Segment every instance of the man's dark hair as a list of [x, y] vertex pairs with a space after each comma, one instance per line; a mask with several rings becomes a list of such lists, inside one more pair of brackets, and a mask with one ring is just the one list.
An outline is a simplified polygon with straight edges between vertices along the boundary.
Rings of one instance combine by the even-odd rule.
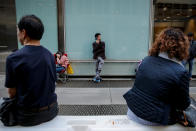
[[96, 40], [98, 36], [102, 34], [99, 33], [97, 33], [95, 34], [95, 38]]
[[189, 37], [193, 37], [195, 35], [191, 32], [190, 32], [186, 35]]
[[44, 27], [42, 22], [37, 16], [33, 15], [25, 15], [27, 16], [23, 16], [20, 20], [18, 24], [18, 27], [21, 32], [24, 29], [29, 37], [34, 40], [41, 40], [42, 36], [44, 32]]

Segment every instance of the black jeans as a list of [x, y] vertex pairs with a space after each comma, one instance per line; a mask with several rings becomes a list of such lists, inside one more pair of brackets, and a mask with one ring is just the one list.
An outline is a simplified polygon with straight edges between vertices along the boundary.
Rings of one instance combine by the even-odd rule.
[[17, 117], [16, 115], [17, 119], [18, 125], [25, 126], [32, 126], [40, 124], [44, 122], [50, 121], [51, 120], [55, 117], [57, 116], [58, 112], [58, 105], [56, 102], [53, 106], [48, 109], [41, 111], [37, 112], [39, 111], [31, 111], [22, 109], [18, 109], [17, 112]]

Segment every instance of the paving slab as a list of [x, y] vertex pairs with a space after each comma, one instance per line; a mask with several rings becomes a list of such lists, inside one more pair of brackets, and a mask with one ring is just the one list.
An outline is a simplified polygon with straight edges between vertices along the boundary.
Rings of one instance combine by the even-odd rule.
[[58, 100], [59, 104], [64, 105], [94, 105], [107, 104], [111, 104], [111, 98], [109, 88], [58, 88], [57, 87], [56, 92], [58, 96]]
[[127, 91], [131, 89], [132, 88], [110, 88], [112, 103], [113, 104], [126, 104], [126, 102], [124, 98], [123, 97], [123, 96]]

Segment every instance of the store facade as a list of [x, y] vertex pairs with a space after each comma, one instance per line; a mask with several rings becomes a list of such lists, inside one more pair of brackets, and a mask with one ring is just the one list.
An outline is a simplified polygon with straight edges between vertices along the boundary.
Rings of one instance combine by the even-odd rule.
[[[21, 48], [22, 46], [17, 42], [15, 29], [16, 24], [22, 16], [29, 14], [34, 14], [41, 18], [45, 27], [45, 32], [41, 43], [53, 53], [59, 50], [64, 51], [67, 53], [75, 72], [74, 76], [89, 76], [94, 75], [95, 64], [92, 58], [92, 43], [94, 40], [94, 34], [98, 32], [102, 34], [102, 39], [106, 44], [106, 59], [103, 71], [103, 75], [110, 76], [128, 76], [135, 75], [135, 69], [137, 66], [138, 61], [148, 55], [148, 50], [157, 34], [163, 29], [169, 27], [176, 27], [182, 29], [185, 33], [192, 32], [196, 32], [195, 20], [196, 10], [196, 0], [171, 0], [113, 0], [42, 0], [15, 0], [11, 7], [7, 6], [6, 9], [11, 8], [15, 11], [15, 16], [12, 11], [12, 22], [9, 26], [6, 22], [0, 24], [0, 28], [4, 26], [8, 27], [12, 24], [12, 29], [3, 29], [9, 32], [15, 32], [15, 35], [12, 35], [13, 41], [3, 40], [5, 37], [0, 38], [3, 41], [7, 41], [7, 43], [0, 43], [0, 51], [8, 51], [14, 48]], [[0, 18], [7, 18], [6, 15], [0, 14]], [[11, 47], [8, 43], [13, 43]], [[1, 28], [1, 34], [4, 34]], [[6, 0], [10, 2], [14, 0]]]

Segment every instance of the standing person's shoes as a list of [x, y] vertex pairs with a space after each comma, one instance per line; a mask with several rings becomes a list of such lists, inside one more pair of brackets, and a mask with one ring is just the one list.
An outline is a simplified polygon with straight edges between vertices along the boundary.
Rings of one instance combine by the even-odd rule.
[[102, 81], [102, 77], [99, 76], [97, 79], [101, 81]]
[[96, 77], [96, 75], [93, 79], [93, 81], [97, 83], [101, 82], [102, 78], [101, 80], [101, 77]]

